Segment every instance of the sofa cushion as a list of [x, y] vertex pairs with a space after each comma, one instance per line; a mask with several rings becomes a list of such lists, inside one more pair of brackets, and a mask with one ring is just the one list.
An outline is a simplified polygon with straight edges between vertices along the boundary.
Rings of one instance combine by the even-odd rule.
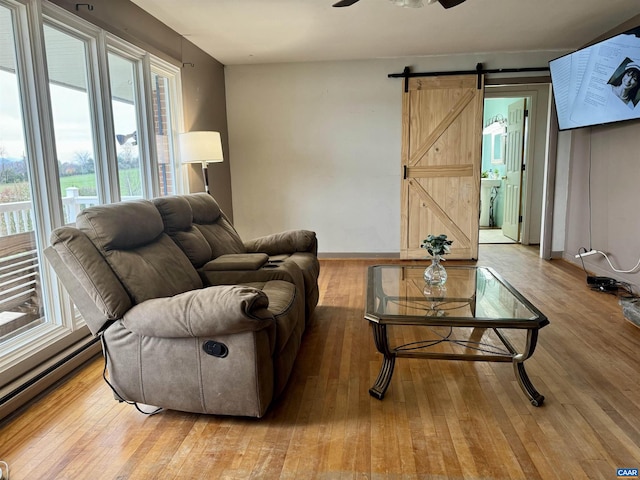
[[82, 288], [104, 317], [83, 314], [92, 332], [96, 333], [102, 329], [106, 322], [121, 318], [132, 306], [132, 300], [123, 286], [113, 271], [94, 245], [84, 233], [73, 227], [65, 226], [54, 230], [51, 235], [51, 244], [72, 276], [77, 282], [78, 288]]
[[221, 210], [218, 204], [212, 196], [206, 193], [197, 193], [183, 196], [189, 202], [192, 212], [194, 225], [202, 234], [211, 247], [213, 258], [226, 254], [230, 254], [245, 253], [246, 250], [243, 242], [235, 229]]
[[189, 230], [192, 226], [193, 217], [190, 205], [185, 198], [178, 196], [169, 196], [165, 197], [158, 197], [151, 200], [160, 213], [163, 223], [165, 232], [171, 236], [178, 232]]
[[193, 216], [190, 204], [183, 196], [156, 197], [153, 201], [161, 216], [164, 226], [164, 230], [182, 250], [196, 268], [200, 268], [212, 258], [212, 251], [210, 246], [200, 231], [193, 226]]
[[79, 213], [76, 219], [76, 226], [86, 234], [101, 252], [108, 252], [113, 250], [132, 249], [150, 243], [163, 233], [164, 229], [161, 216], [151, 201], [144, 200], [137, 200], [113, 204], [99, 205], [88, 208]]
[[79, 214], [76, 220], [77, 227], [87, 235], [109, 264], [135, 303], [140, 303], [150, 298], [167, 297], [198, 288], [202, 288], [202, 282], [196, 270], [183, 252], [164, 232], [164, 226], [160, 214], [152, 202], [145, 200], [138, 200], [87, 208]]

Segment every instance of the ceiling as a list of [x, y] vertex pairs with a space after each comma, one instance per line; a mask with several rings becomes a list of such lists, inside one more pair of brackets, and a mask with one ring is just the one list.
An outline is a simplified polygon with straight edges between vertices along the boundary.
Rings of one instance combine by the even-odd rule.
[[451, 9], [444, 9], [437, 3], [420, 8], [402, 8], [386, 0], [362, 0], [348, 8], [331, 8], [335, 0], [180, 0], [131, 0], [225, 65], [362, 59], [478, 53], [576, 49], [640, 13], [640, 0], [469, 0]]

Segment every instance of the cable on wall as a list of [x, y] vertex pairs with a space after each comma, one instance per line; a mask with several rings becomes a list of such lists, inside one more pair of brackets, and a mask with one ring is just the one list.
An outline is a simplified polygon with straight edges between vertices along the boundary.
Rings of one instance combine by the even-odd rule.
[[584, 257], [596, 254], [602, 255], [608, 263], [611, 270], [617, 273], [636, 273], [640, 267], [640, 258], [633, 268], [625, 270], [619, 269], [614, 266], [606, 253], [602, 251], [593, 249], [592, 246], [592, 192], [591, 188], [592, 184], [592, 135], [589, 135], [589, 153], [588, 176], [588, 199], [589, 221], [589, 249], [582, 247], [579, 249], [578, 254], [574, 256], [581, 259], [583, 269], [586, 272], [584, 264]]
[[[595, 254], [599, 254], [603, 256], [606, 260], [610, 267], [614, 272], [621, 273], [636, 273], [640, 266], [640, 258], [634, 267], [630, 269], [626, 270], [622, 270], [615, 268], [606, 253], [598, 250], [592, 249], [588, 251], [583, 247], [579, 250], [583, 250], [585, 251], [575, 256], [582, 259], [587, 256]], [[583, 267], [584, 269], [584, 261], [582, 261]]]

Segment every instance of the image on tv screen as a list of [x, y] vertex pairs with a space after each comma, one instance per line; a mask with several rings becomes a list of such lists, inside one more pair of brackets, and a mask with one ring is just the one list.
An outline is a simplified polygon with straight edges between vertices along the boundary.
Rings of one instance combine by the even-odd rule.
[[640, 118], [640, 26], [628, 31], [549, 62], [552, 85], [560, 130], [570, 129], [636, 119]]

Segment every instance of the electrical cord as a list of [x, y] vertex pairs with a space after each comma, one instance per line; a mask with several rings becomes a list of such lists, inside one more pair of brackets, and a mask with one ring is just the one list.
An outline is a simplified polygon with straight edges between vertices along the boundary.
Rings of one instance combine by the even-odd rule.
[[631, 269], [627, 270], [620, 270], [615, 268], [609, 259], [609, 258], [606, 253], [596, 250], [596, 253], [600, 254], [605, 257], [609, 265], [614, 272], [621, 273], [635, 273], [636, 271], [640, 266], [640, 258], [638, 261], [635, 266]]
[[588, 273], [584, 264], [584, 258], [582, 254], [587, 252], [591, 250], [588, 250], [584, 247], [580, 247], [578, 250], [578, 255], [581, 261], [582, 267], [584, 272], [588, 275]]
[[103, 347], [104, 363], [103, 374], [102, 372], [103, 379], [111, 389], [114, 394], [118, 400], [127, 404], [132, 405], [141, 413], [145, 415], [152, 416], [165, 410], [161, 407], [155, 408], [157, 409], [151, 412], [146, 412], [140, 408], [137, 402], [131, 401], [126, 400], [119, 394], [115, 388], [108, 380], [106, 376], [107, 370], [108, 354], [107, 349], [106, 342], [104, 338], [104, 334], [101, 334], [100, 337]]
[[578, 257], [580, 258], [583, 270], [587, 276], [587, 284], [595, 291], [604, 292], [615, 295], [621, 299], [630, 299], [634, 301], [639, 300], [640, 296], [633, 293], [633, 288], [629, 283], [619, 281], [609, 277], [603, 277], [593, 276], [586, 270], [584, 262], [584, 256], [597, 253], [603, 256], [613, 271], [619, 273], [635, 273], [640, 266], [640, 259], [632, 269], [626, 270], [620, 270], [615, 268], [606, 253], [592, 248], [592, 229], [593, 225], [592, 218], [592, 158], [591, 154], [592, 150], [592, 136], [589, 134], [589, 152], [588, 175], [588, 201], [589, 219], [588, 223], [589, 239], [589, 249], [582, 247], [578, 250]]
[[[588, 197], [589, 219], [589, 250], [582, 247], [578, 250], [584, 250], [583, 253], [592, 252], [598, 253], [604, 256], [612, 270], [618, 273], [635, 273], [640, 266], [640, 258], [632, 269], [626, 270], [619, 270], [614, 267], [606, 253], [592, 248], [592, 194], [591, 190], [592, 178], [592, 173], [591, 142], [592, 138], [590, 134], [589, 139], [589, 154], [588, 177]], [[583, 269], [584, 269], [584, 261], [582, 255], [581, 257]]]
[[587, 271], [584, 262], [584, 254], [600, 253], [604, 256], [613, 270], [619, 273], [633, 273], [640, 265], [640, 260], [633, 269], [625, 271], [619, 270], [613, 267], [607, 256], [604, 252], [598, 251], [592, 249], [588, 250], [582, 246], [578, 251], [578, 257], [580, 258], [583, 270], [587, 276], [586, 281], [592, 290], [612, 294], [620, 298], [631, 299], [635, 299], [640, 298], [633, 292], [633, 288], [631, 284], [626, 282], [620, 281], [610, 277], [600, 276], [593, 276]]
[[584, 247], [581, 247], [578, 251], [576, 257], [581, 259], [583, 268], [584, 270], [584, 262], [583, 258], [590, 255], [597, 254], [604, 256], [607, 262], [612, 270], [618, 273], [635, 273], [640, 266], [640, 258], [633, 268], [626, 270], [622, 270], [615, 268], [606, 253], [598, 250], [592, 249], [588, 250]]

